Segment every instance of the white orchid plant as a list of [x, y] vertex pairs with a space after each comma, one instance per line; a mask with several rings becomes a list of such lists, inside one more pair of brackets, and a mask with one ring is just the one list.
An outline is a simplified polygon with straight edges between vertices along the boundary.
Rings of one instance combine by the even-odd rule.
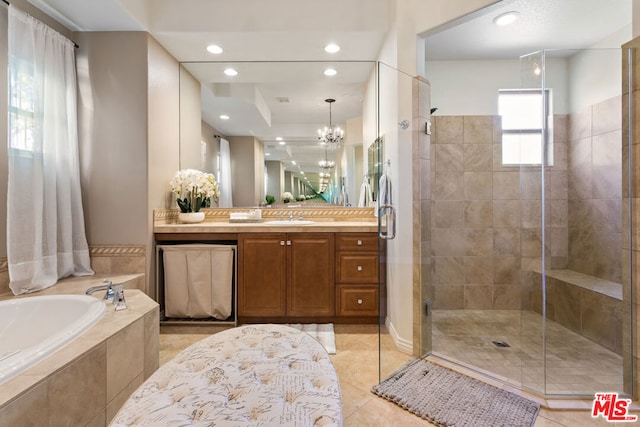
[[286, 203], [290, 202], [294, 200], [294, 197], [292, 193], [288, 192], [284, 192], [281, 196], [282, 201]]
[[193, 169], [184, 169], [177, 172], [170, 182], [171, 190], [177, 197], [177, 203], [182, 213], [193, 212], [197, 212], [203, 207], [211, 207], [211, 200], [219, 197], [219, 188], [217, 183], [213, 174], [203, 172]]

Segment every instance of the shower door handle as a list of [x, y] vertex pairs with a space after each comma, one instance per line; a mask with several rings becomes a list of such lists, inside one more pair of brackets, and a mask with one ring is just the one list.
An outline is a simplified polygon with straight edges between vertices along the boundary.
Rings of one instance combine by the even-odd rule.
[[380, 239], [390, 240], [394, 239], [396, 235], [396, 212], [395, 208], [391, 205], [382, 205], [379, 209], [379, 217], [381, 221], [382, 218], [386, 218], [386, 230], [383, 232], [382, 228], [380, 228], [379, 235]]

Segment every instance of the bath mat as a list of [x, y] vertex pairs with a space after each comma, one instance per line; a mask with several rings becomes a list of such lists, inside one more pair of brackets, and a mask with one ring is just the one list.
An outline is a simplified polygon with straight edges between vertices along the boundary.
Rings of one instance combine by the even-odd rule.
[[414, 414], [439, 426], [533, 426], [540, 408], [538, 403], [504, 390], [498, 388], [422, 359], [417, 359], [409, 362], [398, 371], [382, 382], [371, 389], [373, 393], [394, 403]]
[[329, 354], [336, 354], [336, 348], [333, 324], [329, 323], [330, 324], [288, 324], [287, 326], [303, 331], [310, 335], [323, 345]]

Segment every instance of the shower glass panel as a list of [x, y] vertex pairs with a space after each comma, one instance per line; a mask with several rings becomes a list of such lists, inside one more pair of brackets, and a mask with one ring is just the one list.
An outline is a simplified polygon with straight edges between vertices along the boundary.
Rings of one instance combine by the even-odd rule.
[[[393, 183], [391, 204], [396, 211], [396, 224], [392, 224], [382, 210], [379, 216], [381, 236], [379, 242], [380, 248], [386, 248], [386, 257], [380, 257], [379, 282], [379, 306], [380, 348], [379, 370], [380, 380], [384, 380], [414, 356], [418, 357], [431, 351], [431, 313], [425, 314], [425, 308], [430, 300], [428, 285], [429, 247], [429, 234], [420, 231], [420, 224], [427, 223], [430, 207], [429, 167], [430, 147], [426, 124], [430, 119], [430, 89], [427, 81], [403, 72], [383, 63], [378, 63], [378, 98], [377, 135], [370, 136], [367, 142], [373, 144], [380, 142], [377, 158], [381, 161], [379, 173], [388, 175]], [[401, 184], [413, 182], [411, 186]]]
[[[592, 397], [594, 392], [632, 393], [631, 302], [631, 249], [630, 120], [632, 108], [624, 87], [630, 81], [627, 49], [589, 49], [585, 50], [542, 51], [523, 56], [516, 65], [500, 74], [504, 82], [477, 83], [486, 85], [472, 90], [497, 93], [496, 113], [465, 114], [451, 108], [431, 118], [430, 197], [431, 212], [426, 234], [430, 239], [430, 270], [428, 290], [433, 294], [432, 355], [464, 365], [480, 373], [531, 392], [552, 397]], [[439, 94], [434, 83], [434, 102]]]
[[[521, 57], [522, 92], [539, 97], [538, 129], [533, 126], [520, 131], [521, 146], [534, 143], [523, 138], [537, 138], [537, 158], [529, 165], [520, 166], [521, 257], [522, 296], [521, 324], [522, 352], [522, 387], [550, 396], [591, 396], [597, 391], [631, 394], [631, 332], [630, 286], [627, 271], [631, 263], [624, 261], [630, 233], [629, 226], [623, 227], [624, 206], [629, 207], [628, 186], [628, 167], [623, 167], [623, 159], [628, 162], [628, 132], [623, 130], [622, 110], [631, 111], [623, 108], [622, 81], [626, 51], [619, 49], [588, 49], [584, 50], [548, 50]], [[503, 122], [503, 145], [508, 128]]]
[[[511, 132], [515, 136], [515, 144], [523, 148], [519, 153], [520, 159], [509, 164], [519, 168], [519, 231], [514, 235], [518, 242], [516, 255], [520, 258], [520, 285], [521, 293], [519, 362], [521, 367], [521, 387], [543, 394], [546, 386], [545, 363], [545, 341], [546, 319], [542, 314], [545, 306], [546, 288], [546, 277], [542, 274], [547, 254], [542, 249], [546, 245], [545, 222], [546, 216], [542, 214], [545, 208], [544, 190], [545, 186], [545, 168], [565, 170], [558, 162], [553, 167], [553, 137], [548, 134], [554, 123], [548, 116], [550, 92], [544, 90], [544, 52], [537, 52], [520, 58], [521, 86], [519, 91], [514, 91], [513, 96], [532, 96], [535, 100], [528, 104], [525, 102], [521, 110], [516, 112], [516, 116], [528, 118], [526, 124], [516, 123], [520, 126], [511, 126], [506, 115], [502, 116], [502, 135], [501, 146], [503, 150], [509, 139], [504, 136]], [[503, 155], [502, 165], [506, 163]]]

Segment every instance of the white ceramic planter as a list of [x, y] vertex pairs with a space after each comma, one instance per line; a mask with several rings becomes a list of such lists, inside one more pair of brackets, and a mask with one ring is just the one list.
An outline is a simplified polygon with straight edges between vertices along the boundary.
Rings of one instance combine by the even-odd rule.
[[205, 217], [205, 216], [204, 212], [192, 212], [184, 213], [180, 212], [178, 216], [178, 219], [180, 223], [199, 223], [203, 221]]

